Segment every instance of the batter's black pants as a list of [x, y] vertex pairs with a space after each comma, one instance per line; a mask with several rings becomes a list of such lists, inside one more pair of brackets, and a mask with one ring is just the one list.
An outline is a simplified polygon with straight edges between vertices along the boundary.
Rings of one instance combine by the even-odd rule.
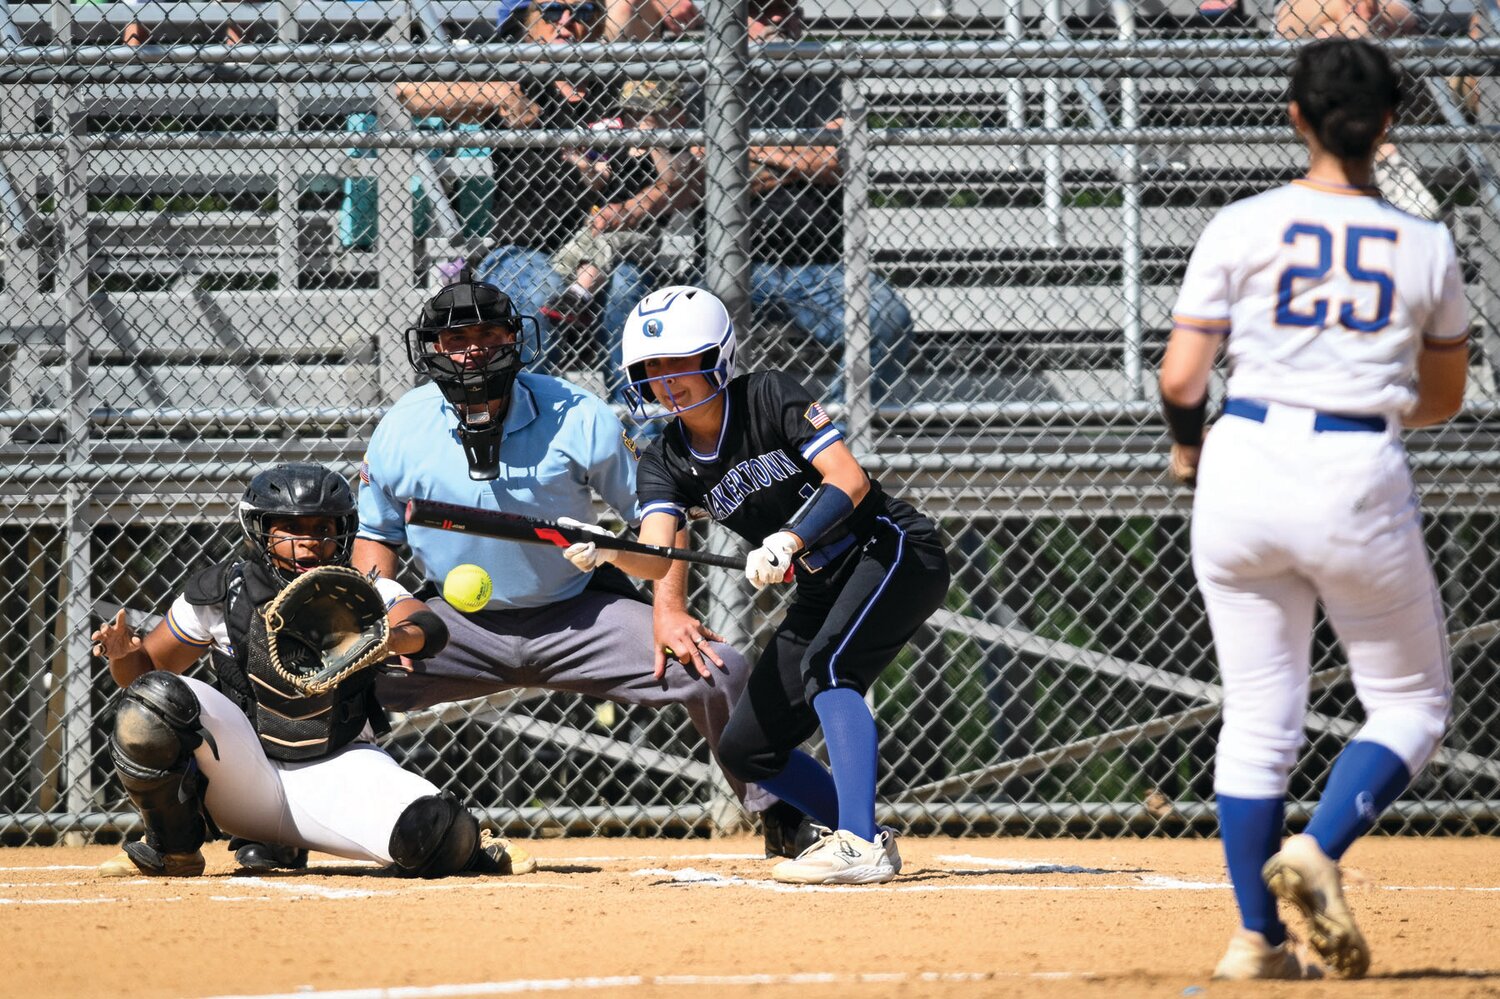
[[801, 582], [788, 613], [751, 672], [746, 693], [736, 702], [718, 748], [724, 768], [744, 781], [772, 778], [785, 768], [790, 753], [819, 728], [812, 702], [817, 693], [836, 687], [852, 688], [864, 694], [926, 619], [945, 599], [950, 577], [945, 550], [932, 527], [904, 528], [882, 516], [853, 564], [838, 567], [837, 579], [824, 583], [815, 577]]

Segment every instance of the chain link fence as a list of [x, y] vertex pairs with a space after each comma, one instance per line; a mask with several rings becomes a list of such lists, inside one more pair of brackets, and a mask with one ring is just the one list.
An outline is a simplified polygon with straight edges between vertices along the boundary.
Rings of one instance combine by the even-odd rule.
[[[916, 831], [1111, 834], [1210, 830], [1212, 753], [1221, 692], [1187, 554], [1188, 495], [1167, 483], [1152, 378], [1190, 246], [1218, 206], [1298, 176], [1304, 157], [1285, 122], [1285, 75], [1297, 38], [1338, 30], [1386, 36], [1407, 72], [1410, 102], [1378, 177], [1391, 201], [1449, 222], [1459, 243], [1477, 323], [1469, 404], [1450, 426], [1409, 436], [1455, 652], [1456, 716], [1442, 753], [1385, 821], [1390, 831], [1494, 831], [1500, 787], [1500, 700], [1493, 665], [1500, 620], [1500, 501], [1494, 293], [1500, 289], [1495, 62], [1500, 53], [1493, 2], [1204, 1], [839, 0], [661, 3], [653, 0], [22, 4], [0, 2], [0, 615], [0, 840], [22, 842], [127, 831], [136, 821], [110, 770], [104, 734], [116, 692], [87, 640], [94, 624], [122, 607], [140, 628], [154, 623], [195, 567], [234, 550], [233, 504], [254, 470], [280, 460], [319, 460], [351, 475], [376, 420], [413, 381], [400, 336], [423, 299], [470, 261], [546, 328], [545, 368], [612, 398], [620, 388], [612, 360], [625, 314], [644, 291], [668, 282], [705, 282], [735, 308], [746, 366], [778, 366], [818, 385], [873, 474], [944, 524], [956, 577], [946, 604], [872, 693], [882, 733], [882, 819]], [[684, 716], [519, 690], [397, 718], [390, 749], [515, 832], [700, 832], [741, 821]], [[1306, 761], [1293, 776], [1295, 817], [1361, 716], [1329, 630], [1318, 629]], [[746, 649], [764, 640], [780, 606], [722, 573], [697, 580], [697, 609]]]

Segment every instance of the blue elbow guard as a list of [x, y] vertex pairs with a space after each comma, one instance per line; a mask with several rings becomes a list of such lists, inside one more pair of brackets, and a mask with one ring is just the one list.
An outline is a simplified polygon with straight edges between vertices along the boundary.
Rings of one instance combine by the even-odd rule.
[[810, 550], [818, 547], [821, 542], [840, 527], [855, 510], [850, 496], [837, 487], [824, 482], [792, 516], [781, 529], [795, 534], [801, 539], [805, 548]]

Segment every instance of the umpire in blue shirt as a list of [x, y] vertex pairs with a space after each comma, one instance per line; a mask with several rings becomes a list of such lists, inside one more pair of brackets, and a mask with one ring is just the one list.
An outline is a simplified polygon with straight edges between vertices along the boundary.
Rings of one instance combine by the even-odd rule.
[[[522, 370], [540, 347], [535, 320], [520, 315], [504, 292], [465, 276], [433, 297], [406, 336], [407, 353], [416, 370], [431, 381], [404, 394], [376, 427], [360, 471], [359, 526], [353, 564], [394, 578], [401, 546], [409, 545], [426, 580], [439, 587], [454, 566], [473, 562], [488, 571], [495, 587], [486, 608], [464, 614], [436, 596], [428, 603], [449, 628], [450, 641], [441, 653], [413, 663], [410, 674], [383, 677], [377, 692], [384, 707], [409, 710], [523, 686], [574, 692], [630, 704], [683, 706], [714, 753], [734, 702], [744, 690], [750, 669], [744, 657], [687, 612], [685, 563], [657, 584], [654, 610], [612, 564], [581, 576], [557, 549], [405, 525], [406, 501], [419, 498], [527, 515], [592, 523], [595, 491], [630, 525], [638, 522], [634, 446], [605, 402], [561, 379]], [[801, 815], [760, 790], [728, 778], [748, 810], [766, 812], [768, 852], [789, 853]], [[664, 668], [663, 646], [679, 650], [689, 668]]]

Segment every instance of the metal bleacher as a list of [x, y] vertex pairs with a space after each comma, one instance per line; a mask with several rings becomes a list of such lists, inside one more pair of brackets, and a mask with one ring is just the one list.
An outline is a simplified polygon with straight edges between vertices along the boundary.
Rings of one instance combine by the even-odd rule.
[[[453, 216], [430, 172], [425, 176], [435, 227], [421, 240], [410, 217], [382, 199], [382, 230], [372, 246], [352, 246], [337, 237], [344, 181], [373, 181], [399, 193], [428, 162], [424, 153], [393, 151], [356, 156], [343, 149], [105, 149], [89, 152], [86, 221], [90, 280], [83, 339], [89, 346], [90, 406], [100, 412], [303, 409], [308, 401], [378, 407], [408, 378], [391, 345], [422, 290], [433, 253], [451, 252], [442, 221]], [[1149, 359], [1165, 338], [1176, 285], [1195, 237], [1217, 206], [1295, 175], [1303, 156], [1288, 134], [1284, 141], [1145, 145], [1138, 158], [1140, 316], [1133, 349], [1121, 325], [1122, 278], [1129, 239], [1121, 165], [1126, 146], [874, 145], [869, 162], [869, 249], [874, 267], [900, 290], [917, 322], [918, 357], [901, 392], [903, 402], [1108, 404], [1142, 413], [1143, 379], [1123, 356], [1132, 349]], [[57, 215], [64, 152], [0, 153], [20, 206], [8, 214], [0, 329], [0, 434], [39, 422], [34, 412], [62, 406], [62, 296], [53, 279], [63, 255]], [[350, 114], [390, 113], [389, 86], [371, 83], [84, 84], [72, 95], [97, 135], [159, 130], [344, 132]], [[880, 129], [1118, 126], [1124, 114], [1120, 81], [929, 78], [867, 78], [864, 95]], [[287, 37], [288, 15], [301, 42], [406, 37], [422, 20], [407, 3], [360, 3], [104, 5], [74, 7], [73, 43], [113, 43], [129, 19], [150, 21], [154, 42], [213, 42], [232, 21], [252, 39]], [[1283, 83], [1278, 77], [1210, 75], [1136, 80], [1135, 113], [1140, 128], [1263, 127], [1282, 121]], [[975, 0], [915, 5], [905, 19], [877, 0], [833, 0], [809, 6], [817, 37], [878, 37], [921, 29], [925, 37], [1015, 30]], [[1019, 25], [1029, 33], [1114, 38], [1108, 4], [1086, 3], [1048, 24], [1041, 6], [1021, 5]], [[1472, 166], [1453, 144], [1414, 146], [1407, 154], [1430, 187], [1446, 192], [1477, 186]], [[1204, 33], [1190, 3], [1141, 7], [1143, 38]], [[458, 37], [492, 20], [491, 4], [444, 2], [431, 5], [444, 29]], [[11, 96], [7, 133], [48, 121], [58, 95], [46, 86], [16, 86], [33, 100], [23, 111]], [[11, 6], [10, 17], [26, 44], [47, 44], [52, 36], [47, 5]], [[1264, 37], [1268, 26], [1253, 14], [1215, 29], [1215, 37]], [[450, 179], [487, 174], [488, 159], [450, 157], [443, 167]], [[1478, 231], [1480, 207], [1459, 207], [1457, 224]], [[1441, 27], [1468, 26], [1449, 6]], [[1419, 121], [1442, 121], [1429, 101]]]

